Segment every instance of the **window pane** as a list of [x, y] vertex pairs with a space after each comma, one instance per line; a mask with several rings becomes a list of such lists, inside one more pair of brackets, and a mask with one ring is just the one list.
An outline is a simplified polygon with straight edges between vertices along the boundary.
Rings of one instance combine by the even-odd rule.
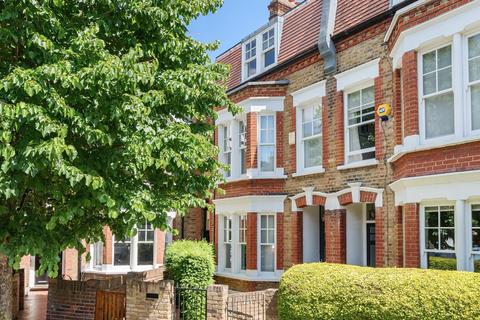
[[475, 81], [480, 80], [480, 58], [476, 58], [470, 61], [469, 62], [469, 81], [471, 82]]
[[274, 230], [269, 230], [268, 232], [268, 236], [267, 241], [268, 243], [273, 244], [275, 243], [275, 234]]
[[375, 125], [373, 122], [366, 124], [357, 126], [349, 129], [349, 141], [350, 151], [356, 151], [364, 149], [371, 148], [375, 146]]
[[348, 95], [348, 107], [349, 109], [360, 106], [360, 91], [358, 91], [353, 93], [352, 93]]
[[474, 36], [469, 38], [468, 43], [468, 54], [469, 58], [472, 58], [480, 56], [480, 34], [478, 34]]
[[428, 268], [430, 269], [441, 270], [450, 270], [452, 271], [457, 270], [457, 264], [455, 254], [445, 253], [428, 253]]
[[274, 246], [272, 245], [262, 245], [261, 248], [261, 271], [266, 272], [273, 272], [274, 270]]
[[242, 149], [241, 152], [241, 174], [245, 174], [246, 172], [246, 149]]
[[268, 50], [265, 54], [264, 66], [265, 68], [275, 63], [275, 49]]
[[448, 93], [426, 99], [426, 108], [425, 112], [426, 116], [426, 138], [432, 138], [439, 137], [452, 134], [454, 133], [454, 112], [453, 93]]
[[256, 59], [253, 60], [247, 63], [247, 76], [249, 77], [255, 74], [256, 72]]
[[426, 232], [426, 249], [437, 249], [439, 248], [438, 237], [438, 229], [427, 229]]
[[313, 132], [312, 131], [312, 122], [308, 122], [303, 124], [303, 138], [312, 136]]
[[434, 51], [431, 52], [423, 55], [423, 74], [425, 74], [434, 71], [436, 68], [436, 52]]
[[246, 248], [246, 244], [242, 244], [241, 247], [241, 270], [246, 270], [246, 263], [247, 259]]
[[373, 86], [362, 90], [362, 105], [371, 104], [369, 103], [374, 103], [374, 88]]
[[154, 241], [154, 231], [149, 231], [148, 230], [147, 235], [146, 241]]
[[138, 246], [138, 265], [153, 265], [153, 256], [154, 244], [152, 243], [139, 243]]
[[273, 146], [262, 146], [260, 149], [260, 170], [263, 171], [267, 171], [269, 172], [274, 171], [275, 148], [274, 146]]
[[229, 244], [225, 244], [225, 268], [229, 269], [230, 267], [231, 269], [231, 244], [227, 243]]
[[452, 88], [452, 71], [451, 67], [438, 71], [438, 91], [440, 91]]
[[475, 130], [480, 129], [480, 84], [471, 87], [471, 101], [472, 125], [472, 129]]
[[116, 242], [114, 246], [114, 265], [124, 266], [126, 265], [130, 265], [130, 243], [128, 243]]
[[472, 250], [476, 251], [480, 251], [480, 229], [472, 229]]
[[439, 49], [438, 50], [438, 58], [437, 56], [438, 62], [438, 69], [441, 69], [452, 65], [452, 59], [451, 50], [451, 46], [446, 46], [446, 47]]
[[263, 215], [261, 217], [261, 228], [267, 228], [267, 216]]
[[313, 132], [315, 135], [323, 133], [322, 132], [322, 124], [321, 119], [317, 119], [313, 121]]
[[367, 216], [366, 220], [370, 221], [374, 221], [376, 217], [375, 205], [372, 203], [368, 203], [366, 206], [366, 216]]
[[438, 227], [438, 215], [437, 208], [431, 211], [427, 211], [430, 209], [426, 208], [425, 211], [425, 226], [428, 227]]
[[440, 226], [443, 227], [451, 227], [453, 228], [455, 224], [454, 221], [454, 212], [452, 211], [442, 211], [440, 214]]
[[321, 138], [315, 138], [307, 140], [304, 143], [304, 164], [305, 168], [307, 168], [321, 165], [322, 150], [321, 143]]
[[455, 248], [455, 240], [454, 229], [441, 229], [440, 233], [441, 237], [440, 239], [441, 243], [441, 250], [454, 250]]
[[261, 243], [268, 243], [267, 239], [268, 237], [268, 231], [266, 230], [262, 230], [261, 233]]
[[275, 222], [274, 217], [273, 215], [269, 215], [268, 218], [268, 228], [273, 229], [271, 228], [275, 228]]
[[427, 95], [436, 92], [436, 73], [431, 73], [429, 74], [424, 76], [423, 79], [423, 85], [424, 95]]
[[472, 227], [479, 227], [480, 229], [480, 210], [479, 206], [472, 206]]

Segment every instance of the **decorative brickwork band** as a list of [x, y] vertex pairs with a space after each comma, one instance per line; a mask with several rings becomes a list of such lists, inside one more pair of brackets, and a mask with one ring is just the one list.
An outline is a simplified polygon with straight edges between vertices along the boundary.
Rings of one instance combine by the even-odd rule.
[[340, 209], [336, 210], [325, 210], [325, 229], [326, 251], [326, 262], [333, 263], [346, 263], [346, 209]]
[[375, 203], [377, 195], [377, 193], [364, 191], [360, 191], [360, 202], [365, 203]]
[[336, 165], [340, 165], [344, 164], [344, 157], [345, 159], [344, 152], [344, 92], [339, 90], [336, 94], [335, 105], [335, 141], [336, 145], [335, 149], [335, 153]]
[[292, 264], [299, 264], [303, 263], [303, 212], [299, 211], [292, 213], [291, 217], [292, 227], [291, 232], [292, 230], [291, 238], [292, 244], [291, 242], [292, 250]]
[[247, 168], [257, 168], [257, 113], [249, 112], [251, 113], [247, 113], [247, 129], [246, 136], [247, 134], [246, 151], [246, 164]]
[[385, 265], [385, 220], [386, 218], [384, 214], [384, 207], [376, 207], [375, 210], [375, 247], [376, 267], [384, 267]]
[[349, 192], [338, 196], [338, 200], [340, 204], [341, 205], [343, 206], [348, 205], [353, 203], [352, 193], [350, 192]]
[[303, 208], [307, 206], [306, 197], [307, 196], [303, 196], [295, 200], [295, 205], [296, 203], [297, 208]]
[[404, 111], [404, 136], [419, 135], [419, 117], [418, 94], [418, 81], [417, 58], [417, 52], [413, 50], [404, 54], [402, 61], [403, 65], [402, 72], [403, 89]]
[[284, 266], [283, 262], [284, 242], [284, 216], [283, 212], [279, 212], [278, 214], [277, 212], [277, 220], [276, 231], [277, 235], [276, 252], [276, 256], [277, 270], [283, 270]]
[[326, 197], [315, 195], [313, 195], [312, 204], [314, 206], [325, 206], [326, 201]]
[[405, 241], [405, 267], [411, 267], [416, 268], [420, 267], [420, 249], [419, 226], [419, 205], [414, 203], [412, 204], [406, 204], [404, 207], [404, 222], [405, 224], [404, 229], [405, 231], [404, 235]]
[[247, 213], [247, 270], [257, 270], [257, 213]]

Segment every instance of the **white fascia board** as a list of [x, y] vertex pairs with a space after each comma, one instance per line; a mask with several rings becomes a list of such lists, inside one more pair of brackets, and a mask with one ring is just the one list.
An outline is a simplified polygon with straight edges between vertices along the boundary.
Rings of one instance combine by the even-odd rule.
[[273, 213], [284, 212], [284, 202], [287, 196], [285, 195], [280, 195], [258, 196], [244, 196], [240, 197], [219, 199], [213, 200], [215, 207], [215, 214], [232, 214], [253, 212], [260, 213]]
[[355, 86], [367, 81], [371, 81], [379, 76], [379, 63], [380, 59], [378, 58], [371, 61], [351, 69], [336, 75], [335, 76], [337, 83], [337, 91], [341, 91]]
[[430, 0], [419, 0], [397, 11], [396, 12], [390, 24], [385, 36], [384, 41], [385, 42], [387, 42], [392, 34], [395, 27], [400, 16], [401, 16], [411, 10], [425, 4], [425, 3]]
[[[261, 112], [265, 111], [276, 112], [280, 112], [284, 111], [284, 103], [285, 97], [253, 97], [246, 99], [237, 104], [239, 106], [242, 108], [242, 112], [239, 114], [244, 114], [252, 112]], [[217, 119], [215, 122], [216, 125], [220, 125], [231, 121], [235, 118], [229, 111], [225, 108], [217, 112]]]
[[423, 46], [428, 46], [443, 41], [450, 38], [455, 34], [469, 31], [469, 30], [480, 26], [480, 0], [476, 0], [448, 12], [402, 32], [398, 38], [390, 54], [393, 61], [393, 69], [400, 68], [403, 54], [412, 50], [416, 50]]
[[390, 188], [395, 192], [395, 206], [402, 205], [409, 203], [420, 203], [425, 201], [438, 200], [446, 200], [450, 201], [461, 200], [466, 200], [480, 197], [480, 170], [468, 171], [407, 178], [401, 179], [390, 184]]
[[293, 100], [293, 104], [295, 107], [303, 105], [314, 100], [323, 98], [326, 94], [326, 80], [321, 80], [323, 81], [318, 82], [306, 87], [292, 93]]

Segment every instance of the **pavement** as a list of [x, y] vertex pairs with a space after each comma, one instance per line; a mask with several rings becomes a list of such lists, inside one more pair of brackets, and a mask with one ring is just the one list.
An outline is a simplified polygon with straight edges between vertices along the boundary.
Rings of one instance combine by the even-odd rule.
[[30, 291], [28, 295], [29, 296], [25, 296], [24, 310], [20, 312], [19, 316], [19, 320], [45, 320], [47, 311], [47, 303], [48, 291], [44, 290], [45, 291]]

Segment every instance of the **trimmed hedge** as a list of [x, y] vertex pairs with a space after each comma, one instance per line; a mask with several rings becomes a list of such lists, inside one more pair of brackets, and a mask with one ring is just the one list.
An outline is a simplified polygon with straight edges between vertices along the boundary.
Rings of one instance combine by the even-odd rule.
[[457, 270], [457, 262], [455, 258], [435, 257], [429, 257], [429, 269], [442, 270], [448, 270], [453, 271]]
[[393, 320], [424, 319], [434, 320], [441, 319], [480, 319], [480, 275], [475, 273], [414, 269], [379, 268], [377, 269], [353, 266], [317, 263], [294, 266], [284, 273], [280, 282], [278, 307], [280, 318], [285, 320], [326, 319], [358, 320], [365, 319]]
[[215, 269], [215, 264], [214, 260], [213, 249], [211, 245], [204, 241], [194, 241], [183, 240], [174, 242], [167, 247], [165, 256], [166, 270], [169, 278], [175, 281], [176, 286], [191, 288], [205, 288], [214, 282], [213, 277]]

